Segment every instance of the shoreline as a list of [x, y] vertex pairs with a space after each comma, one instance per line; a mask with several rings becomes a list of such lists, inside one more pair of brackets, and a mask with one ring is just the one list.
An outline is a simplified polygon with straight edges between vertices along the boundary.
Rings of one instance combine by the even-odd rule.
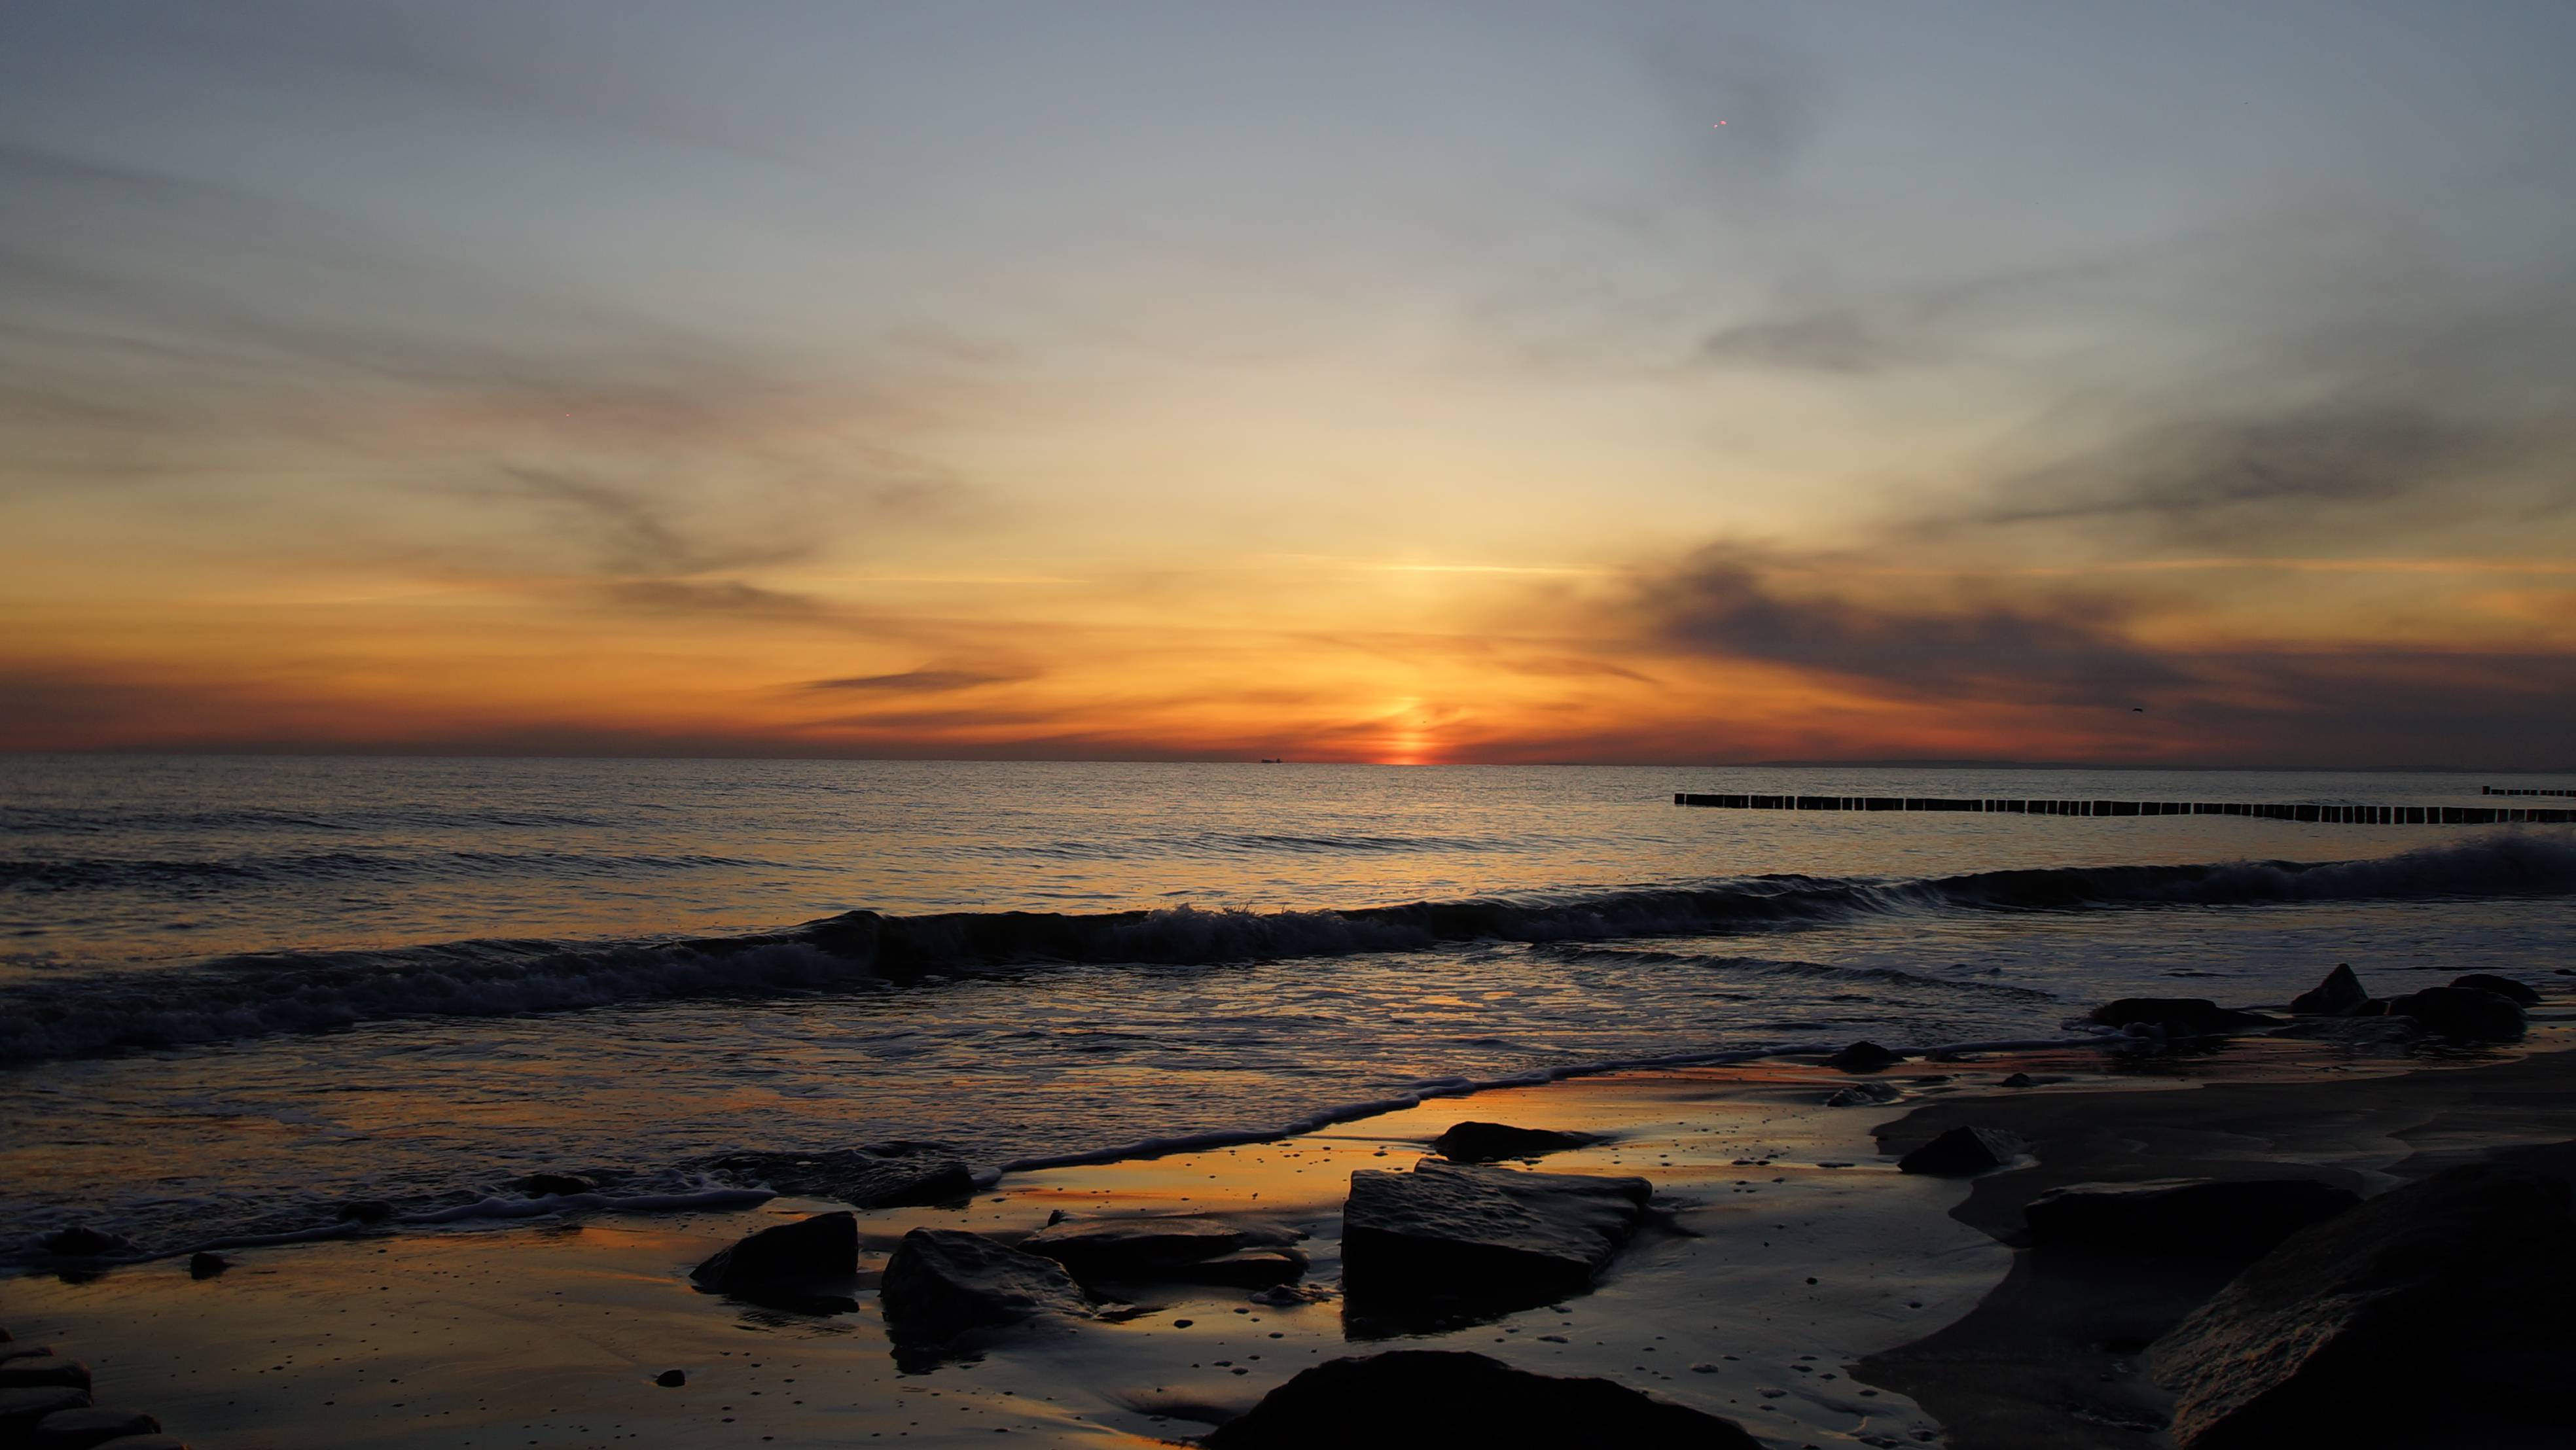
[[[1172, 1287], [1122, 1317], [1014, 1330], [971, 1359], [912, 1374], [896, 1363], [871, 1293], [849, 1314], [807, 1316], [742, 1304], [693, 1289], [687, 1267], [753, 1229], [841, 1206], [787, 1195], [733, 1210], [464, 1226], [233, 1251], [234, 1267], [200, 1283], [168, 1261], [117, 1267], [85, 1282], [27, 1276], [0, 1282], [0, 1324], [86, 1358], [99, 1374], [101, 1402], [145, 1406], [200, 1448], [342, 1444], [833, 1444], [874, 1437], [936, 1443], [1008, 1432], [1070, 1444], [1151, 1445], [1199, 1435], [1305, 1366], [1398, 1343], [1476, 1350], [1543, 1373], [1602, 1376], [1731, 1419], [1780, 1446], [1932, 1443], [2029, 1418], [1956, 1364], [1938, 1373], [1887, 1358], [1967, 1320], [2010, 1277], [2017, 1255], [1999, 1236], [2022, 1201], [2059, 1181], [2232, 1171], [2285, 1161], [2378, 1188], [2508, 1144], [2576, 1137], [2565, 1027], [2544, 1017], [2520, 1049], [2451, 1060], [2365, 1055], [2313, 1042], [2244, 1038], [2210, 1054], [2110, 1061], [2099, 1046], [2029, 1048], [1949, 1062], [1910, 1061], [1867, 1078], [1782, 1059], [1610, 1072], [1438, 1097], [1289, 1137], [1010, 1172], [959, 1207], [875, 1209], [858, 1214], [866, 1288], [905, 1229], [956, 1226], [1016, 1240], [1059, 1210], [1089, 1214], [1187, 1213], [1277, 1222], [1309, 1235], [1310, 1284], [1336, 1283], [1339, 1210], [1353, 1168], [1405, 1168], [1441, 1130], [1467, 1116], [1614, 1136], [1541, 1161], [1545, 1171], [1646, 1175], [1659, 1213], [1590, 1294], [1416, 1339], [1348, 1338], [1337, 1297], [1308, 1305], [1255, 1305], [1239, 1290]], [[1964, 1120], [2012, 1128], [2033, 1142], [2036, 1159], [1965, 1182], [1899, 1174], [1891, 1155]], [[1860, 1080], [1896, 1085], [1901, 1102], [1828, 1108], [1825, 1097]], [[665, 1390], [652, 1377], [675, 1367], [690, 1383]], [[2045, 1081], [2032, 1089], [1999, 1086], [2014, 1071]]]

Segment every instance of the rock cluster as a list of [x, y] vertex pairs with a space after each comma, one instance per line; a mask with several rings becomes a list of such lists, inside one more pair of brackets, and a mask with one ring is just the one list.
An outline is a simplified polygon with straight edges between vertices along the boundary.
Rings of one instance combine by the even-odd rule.
[[1220, 1426], [1202, 1441], [1211, 1450], [1303, 1450], [1318, 1445], [1354, 1450], [1417, 1450], [1427, 1446], [1689, 1446], [1717, 1450], [1757, 1450], [1759, 1442], [1732, 1422], [1598, 1378], [1560, 1378], [1523, 1371], [1475, 1353], [1408, 1350], [1333, 1361], [1307, 1369], [1272, 1391], [1249, 1412]]
[[2340, 964], [2315, 988], [2292, 999], [2292, 1014], [2310, 1018], [2402, 1018], [2410, 1028], [2461, 1043], [2492, 1043], [2518, 1041], [2526, 1031], [2525, 1009], [2538, 1003], [2538, 993], [2524, 983], [2490, 973], [2466, 973], [2449, 983], [2386, 999], [2372, 998], [2347, 964]]
[[114, 1450], [187, 1450], [181, 1442], [162, 1433], [157, 1418], [142, 1412], [95, 1406], [92, 1399], [92, 1374], [86, 1365], [55, 1353], [47, 1346], [18, 1344], [5, 1329], [0, 1329], [0, 1446], [26, 1447], [30, 1450], [87, 1450], [93, 1446]]

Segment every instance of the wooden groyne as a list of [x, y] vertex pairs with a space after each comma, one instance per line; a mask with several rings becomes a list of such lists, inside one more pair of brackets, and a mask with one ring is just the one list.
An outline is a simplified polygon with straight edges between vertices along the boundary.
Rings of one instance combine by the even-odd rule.
[[2485, 787], [2481, 786], [2481, 795], [2488, 796], [2572, 797], [2576, 797], [2576, 789], [2504, 788]]
[[1674, 805], [1732, 809], [1833, 811], [1971, 812], [2080, 817], [2227, 816], [2309, 823], [2485, 825], [2513, 823], [2576, 823], [2576, 808], [2213, 802], [1716, 794], [1676, 792]]

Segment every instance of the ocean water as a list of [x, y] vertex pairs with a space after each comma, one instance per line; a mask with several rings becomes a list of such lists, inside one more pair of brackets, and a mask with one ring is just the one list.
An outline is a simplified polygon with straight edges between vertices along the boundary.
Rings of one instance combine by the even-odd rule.
[[718, 1189], [706, 1165], [722, 1154], [938, 1138], [986, 1169], [1215, 1135], [1264, 1133], [1477, 1083], [1872, 1039], [1902, 1048], [2070, 1038], [2100, 1000], [2142, 993], [2278, 1004], [2342, 961], [2391, 993], [2480, 969], [2558, 990], [2576, 957], [2576, 840], [2565, 827], [2307, 825], [2235, 818], [1783, 813], [1674, 808], [1674, 791], [2477, 805], [2482, 776], [2254, 772], [188, 758], [0, 758], [0, 1175], [0, 1262], [26, 1258], [41, 1231], [81, 1221], [158, 1252], [325, 1225], [348, 1198], [390, 1198], [407, 1216], [462, 1212], [535, 1168], [600, 1173], [636, 1199]]

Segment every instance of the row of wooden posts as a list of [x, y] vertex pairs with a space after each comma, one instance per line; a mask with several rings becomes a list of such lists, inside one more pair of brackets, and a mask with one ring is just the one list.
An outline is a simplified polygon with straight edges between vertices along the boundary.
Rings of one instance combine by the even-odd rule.
[[1973, 812], [2096, 817], [2129, 817], [2179, 815], [2244, 817], [2309, 823], [2489, 825], [2511, 823], [2576, 823], [2576, 808], [2151, 801], [1888, 797], [1675, 793], [1674, 805], [1711, 808], [1833, 811]]
[[2505, 796], [2576, 797], [2576, 789], [2518, 788], [2498, 788], [2481, 786], [2481, 795]]

